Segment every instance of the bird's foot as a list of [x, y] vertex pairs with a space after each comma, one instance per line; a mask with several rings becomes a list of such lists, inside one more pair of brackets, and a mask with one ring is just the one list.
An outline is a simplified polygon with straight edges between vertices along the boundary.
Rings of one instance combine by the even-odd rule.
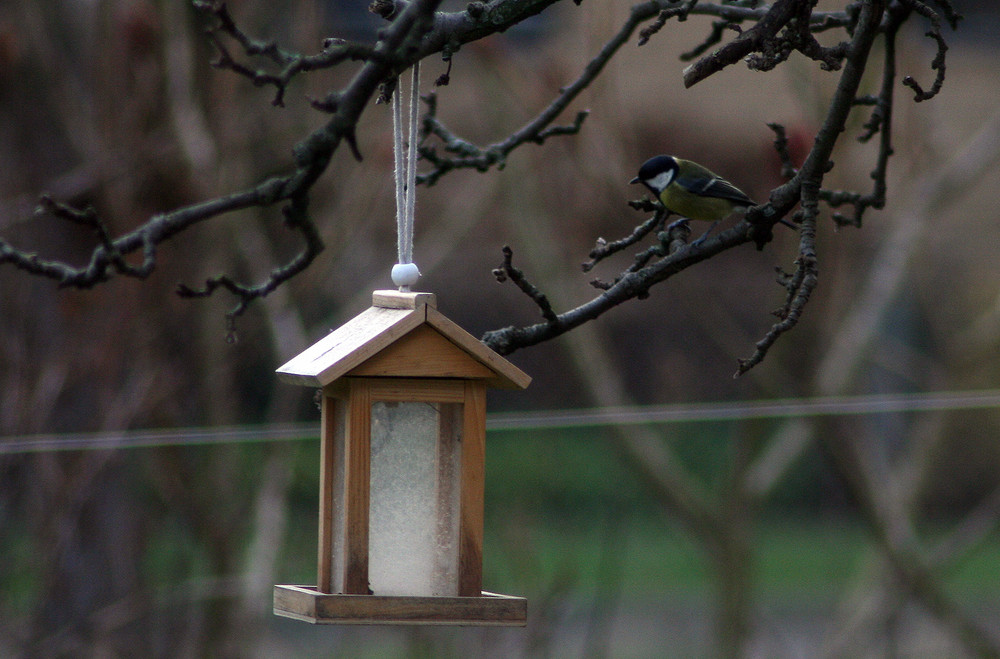
[[697, 239], [691, 243], [692, 246], [697, 247], [701, 246], [705, 241], [709, 235], [719, 223], [718, 219], [717, 221], [713, 222], [707, 231], [701, 236]]
[[683, 226], [688, 226], [690, 221], [689, 218], [682, 217], [670, 223], [666, 228], [668, 232], [676, 228]]

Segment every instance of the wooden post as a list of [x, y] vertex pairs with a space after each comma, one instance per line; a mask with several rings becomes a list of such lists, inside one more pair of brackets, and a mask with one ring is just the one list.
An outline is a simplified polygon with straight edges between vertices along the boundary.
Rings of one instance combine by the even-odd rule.
[[435, 573], [448, 575], [447, 579], [454, 590], [447, 594], [457, 595], [457, 577], [459, 570], [457, 563], [459, 533], [460, 489], [460, 462], [461, 434], [463, 423], [462, 405], [457, 403], [439, 403], [439, 420], [436, 463], [437, 463], [435, 482], [437, 521], [435, 536], [439, 547], [450, 547], [452, 551], [439, 552], [435, 560]]
[[486, 387], [482, 381], [465, 381], [465, 401], [463, 419], [461, 466], [461, 512], [459, 538], [459, 573], [458, 596], [482, 596], [482, 562], [485, 473], [485, 441]]
[[321, 411], [320, 484], [319, 503], [318, 580], [317, 589], [323, 593], [333, 593], [332, 557], [333, 547], [334, 492], [335, 442], [337, 438], [335, 406], [338, 404], [334, 398], [324, 395], [322, 399]]
[[347, 423], [347, 436], [345, 456], [345, 479], [346, 485], [344, 494], [345, 554], [344, 594], [370, 594], [368, 575], [369, 540], [371, 396], [371, 385], [365, 378], [352, 380]]

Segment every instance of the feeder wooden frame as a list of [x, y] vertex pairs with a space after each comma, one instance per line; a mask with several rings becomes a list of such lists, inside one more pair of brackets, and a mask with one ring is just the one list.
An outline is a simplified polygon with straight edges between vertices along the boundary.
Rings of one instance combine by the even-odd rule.
[[[285, 364], [277, 373], [288, 382], [322, 387], [318, 558], [316, 586], [276, 585], [274, 591], [274, 613], [318, 624], [399, 624], [526, 625], [526, 599], [482, 591], [483, 522], [485, 470], [486, 387], [524, 388], [531, 379], [437, 311], [433, 294], [376, 291], [371, 308]], [[372, 403], [379, 401], [461, 404], [461, 439], [457, 447], [449, 447], [439, 438], [438, 451], [460, 450], [458, 474], [458, 596], [451, 597], [370, 595], [368, 573]], [[339, 565], [343, 574], [334, 574], [332, 557], [338, 516], [335, 510], [338, 454], [342, 458], [343, 544]]]

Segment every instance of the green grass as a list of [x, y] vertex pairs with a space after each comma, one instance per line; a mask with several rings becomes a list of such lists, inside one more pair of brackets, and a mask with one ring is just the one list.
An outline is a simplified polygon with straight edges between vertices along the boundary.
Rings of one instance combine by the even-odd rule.
[[[536, 594], [557, 590], [588, 599], [611, 581], [628, 598], [662, 597], [703, 599], [714, 595], [715, 579], [707, 552], [678, 525], [658, 519], [629, 518], [612, 524], [598, 516], [589, 524], [577, 522], [561, 524], [548, 521], [520, 519], [517, 532], [503, 527], [495, 520], [488, 525], [484, 570], [486, 587], [514, 594]], [[753, 564], [751, 585], [756, 597], [771, 601], [807, 601], [821, 603], [833, 601], [864, 576], [864, 568], [878, 556], [863, 526], [851, 520], [785, 519], [767, 521], [754, 530], [752, 545]], [[944, 575], [949, 591], [964, 601], [997, 600], [1000, 593], [1000, 535], [996, 534]]]
[[[713, 596], [717, 581], [709, 550], [658, 504], [596, 430], [577, 429], [568, 431], [490, 433], [488, 441], [484, 562], [485, 588], [534, 598], [551, 593], [591, 599], [618, 594], [625, 597], [703, 601]], [[836, 513], [817, 512], [802, 503], [829, 496], [816, 479], [798, 479], [785, 484], [788, 491], [773, 499], [751, 526], [753, 596], [772, 601], [831, 601], [864, 576], [864, 568], [877, 558], [877, 550], [860, 522], [845, 505]], [[288, 531], [282, 550], [279, 583], [312, 583], [315, 578], [317, 470], [318, 448], [311, 444], [298, 451]], [[181, 579], [210, 576], [211, 560], [186, 526], [188, 519], [168, 509], [151, 529], [141, 566], [148, 583], [154, 588], [167, 587]], [[949, 593], [963, 601], [998, 601], [1000, 592], [1000, 531], [943, 571]], [[0, 541], [0, 553], [9, 569], [0, 571], [0, 606], [8, 611], [26, 612], [36, 600], [40, 584], [26, 530], [10, 525]], [[685, 438], [682, 460], [708, 492], [717, 480], [718, 465], [727, 459], [726, 441], [708, 436]], [[256, 485], [248, 482], [242, 492], [252, 491]], [[931, 529], [925, 537], [943, 537]], [[808, 511], [794, 514], [795, 504]]]
[[[658, 505], [597, 429], [491, 433], [488, 437], [485, 586], [514, 594], [564, 592], [587, 598], [612, 582], [628, 597], [711, 597], [717, 581], [709, 550]], [[819, 455], [806, 455], [781, 490], [770, 498], [759, 518], [751, 522], [753, 596], [770, 601], [832, 601], [865, 577], [865, 568], [879, 557], [867, 531], [845, 502], [830, 504], [829, 478]], [[1000, 588], [1000, 533], [995, 532], [987, 541], [943, 573], [948, 589], [961, 600], [998, 599]], [[711, 493], [728, 458], [730, 438], [724, 437], [725, 428], [702, 427], [700, 435], [671, 435], [680, 458], [696, 482]]]
[[23, 529], [12, 529], [9, 525], [0, 534], [0, 558], [3, 562], [0, 572], [0, 613], [9, 612], [26, 612], [36, 605], [38, 596], [39, 566], [36, 561], [33, 549], [26, 534]]

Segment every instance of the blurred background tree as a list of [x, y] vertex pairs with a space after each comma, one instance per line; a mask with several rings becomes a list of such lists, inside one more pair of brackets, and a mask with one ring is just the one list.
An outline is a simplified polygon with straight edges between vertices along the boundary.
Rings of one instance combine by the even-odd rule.
[[[455, 19], [507, 7], [517, 20], [467, 32], [460, 43], [415, 46], [391, 62], [370, 56], [385, 19], [347, 2], [231, 2], [227, 5], [102, 0], [89, 3], [9, 1], [0, 8], [0, 233], [7, 258], [84, 266], [111, 240], [303, 170], [317, 175], [304, 193], [207, 216], [156, 246], [155, 268], [79, 290], [0, 266], [0, 560], [0, 655], [307, 656], [343, 652], [364, 656], [996, 656], [1000, 603], [1000, 452], [996, 400], [1000, 294], [993, 268], [1000, 231], [988, 190], [997, 183], [1000, 119], [993, 101], [996, 11], [992, 3], [967, 4], [975, 29], [950, 34], [948, 2], [584, 3], [509, 1], [440, 7]], [[630, 209], [628, 181], [645, 158], [663, 152], [695, 158], [762, 200], [788, 180], [782, 165], [804, 165], [842, 76], [795, 52], [769, 74], [729, 66], [686, 89], [680, 55], [698, 48], [717, 21], [723, 45], [737, 41], [730, 12], [747, 12], [741, 33], [781, 5], [857, 21], [860, 10], [883, 11], [881, 29], [905, 17], [890, 53], [880, 35], [857, 92], [877, 100], [887, 62], [894, 63], [893, 135], [885, 211], [866, 213], [863, 229], [840, 226], [826, 208], [803, 219], [802, 237], [778, 227], [769, 242], [746, 221], [725, 228], [704, 246], [712, 259], [557, 339], [511, 355], [535, 380], [528, 394], [494, 397], [492, 406], [525, 416], [529, 410], [683, 404], [702, 420], [664, 424], [536, 422], [530, 430], [495, 429], [489, 438], [487, 584], [531, 598], [528, 630], [316, 629], [270, 616], [271, 584], [314, 580], [316, 442], [267, 442], [269, 424], [317, 418], [310, 396], [277, 384], [273, 368], [368, 305], [371, 290], [386, 287], [394, 253], [391, 119], [388, 106], [373, 105], [376, 84], [348, 104], [363, 67], [384, 64], [381, 78], [423, 57], [426, 81], [449, 71], [450, 84], [434, 88], [440, 132], [479, 145], [500, 144], [563, 97], [570, 100], [558, 123], [590, 110], [578, 133], [525, 144], [507, 153], [502, 171], [452, 170], [418, 193], [416, 259], [444, 312], [475, 334], [537, 322], [533, 302], [493, 277], [502, 244], [558, 312], [595, 300], [594, 276], [609, 282], [632, 265], [630, 251], [579, 272], [599, 237], [615, 240], [649, 218], [652, 208]], [[822, 278], [796, 331], [777, 343], [763, 364], [734, 381], [733, 367], [770, 328], [765, 313], [787, 301], [772, 272], [818, 247]], [[260, 441], [199, 444], [193, 431], [146, 448], [70, 450], [26, 436], [89, 432], [92, 447], [134, 428], [261, 427]], [[851, 111], [822, 189], [870, 191], [879, 137], [860, 145], [875, 102]], [[174, 291], [226, 275], [253, 288], [305, 254], [309, 265], [240, 313], [232, 342], [225, 287], [203, 301], [179, 298]], [[362, 58], [290, 77], [279, 88], [254, 72], [278, 75], [288, 67], [247, 51], [234, 34], [276, 43], [283, 53], [352, 53]], [[837, 400], [857, 394], [880, 414], [832, 415], [808, 404], [792, 415], [739, 411], [734, 402], [783, 398]], [[909, 74], [930, 88], [933, 16], [951, 45], [944, 91], [919, 105], [899, 79]], [[294, 161], [290, 152], [355, 108], [357, 121], [335, 137], [355, 141], [363, 162], [343, 143], [325, 159]], [[414, 16], [414, 35], [434, 2], [381, 6]], [[790, 163], [776, 155], [770, 121], [785, 126]], [[831, 27], [815, 33], [826, 48], [853, 37]], [[106, 272], [144, 269], [141, 248]], [[211, 67], [222, 47], [246, 73]], [[302, 237], [314, 229], [325, 250], [303, 252]], [[591, 80], [586, 65], [622, 39]], [[653, 263], [678, 263], [694, 251], [682, 247]], [[665, 21], [641, 49], [634, 45], [662, 17]], [[423, 144], [448, 157], [437, 136]], [[572, 98], [560, 89], [585, 81]]]

